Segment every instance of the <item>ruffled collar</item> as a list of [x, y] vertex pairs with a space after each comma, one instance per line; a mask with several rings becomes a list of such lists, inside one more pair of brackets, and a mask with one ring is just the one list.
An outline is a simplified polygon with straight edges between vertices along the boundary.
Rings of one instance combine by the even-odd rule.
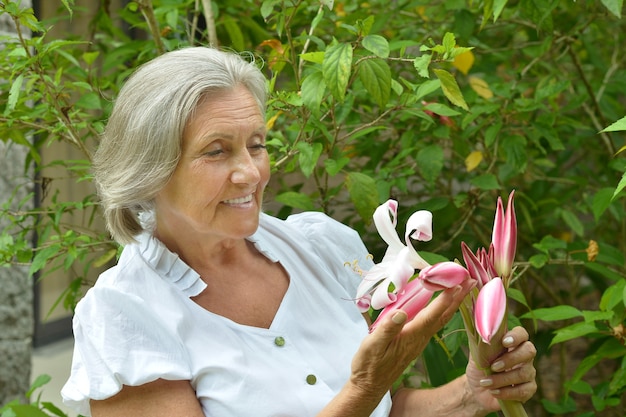
[[[175, 253], [171, 251], [159, 240], [150, 233], [146, 232], [136, 237], [139, 243], [138, 246], [139, 252], [149, 265], [163, 278], [172, 284], [190, 298], [199, 295], [207, 286], [198, 273], [188, 265]], [[247, 240], [253, 243], [257, 250], [273, 262], [278, 262], [278, 257], [263, 243], [261, 225], [265, 222], [261, 221], [258, 230], [251, 236]]]

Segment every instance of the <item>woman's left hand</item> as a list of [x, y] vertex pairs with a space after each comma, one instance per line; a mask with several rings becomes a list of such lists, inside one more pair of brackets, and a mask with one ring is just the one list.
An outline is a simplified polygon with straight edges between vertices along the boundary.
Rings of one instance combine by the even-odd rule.
[[536, 372], [533, 363], [536, 353], [536, 348], [529, 340], [528, 332], [523, 327], [515, 327], [504, 335], [503, 346], [509, 350], [491, 364], [492, 375], [487, 375], [470, 359], [466, 372], [467, 381], [474, 398], [482, 408], [490, 412], [500, 410], [498, 400], [508, 400], [524, 402], [531, 398], [537, 390], [537, 385], [535, 380]]

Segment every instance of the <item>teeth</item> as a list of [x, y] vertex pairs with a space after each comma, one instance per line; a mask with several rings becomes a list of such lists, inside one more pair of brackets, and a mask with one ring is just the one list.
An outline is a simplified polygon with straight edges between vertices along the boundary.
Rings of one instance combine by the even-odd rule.
[[252, 194], [249, 195], [245, 197], [228, 200], [225, 200], [224, 203], [229, 204], [241, 204], [246, 203], [252, 201]]

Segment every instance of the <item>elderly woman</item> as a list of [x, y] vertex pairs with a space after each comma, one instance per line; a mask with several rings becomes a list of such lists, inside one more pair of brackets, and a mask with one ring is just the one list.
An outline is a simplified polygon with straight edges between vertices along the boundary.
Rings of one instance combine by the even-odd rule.
[[102, 202], [107, 225], [114, 238], [125, 246], [117, 265], [104, 273], [78, 304], [74, 320], [75, 346], [71, 377], [62, 391], [65, 402], [87, 416], [218, 416], [482, 416], [498, 408], [497, 399], [527, 400], [535, 391], [534, 347], [522, 327], [513, 329], [503, 340], [509, 351], [500, 357], [492, 375], [487, 378], [470, 362], [465, 375], [442, 387], [426, 390], [401, 390], [391, 398], [389, 387], [452, 315], [470, 288], [469, 284], [445, 291], [412, 321], [399, 310], [368, 335], [368, 324], [352, 301], [359, 279], [344, 263], [358, 258], [361, 265], [368, 265], [367, 251], [355, 231], [319, 213], [302, 213], [282, 221], [262, 213], [263, 192], [271, 174], [265, 145], [265, 78], [255, 66], [235, 54], [199, 47], [170, 52], [142, 66], [126, 83], [117, 100], [94, 161], [95, 180]]

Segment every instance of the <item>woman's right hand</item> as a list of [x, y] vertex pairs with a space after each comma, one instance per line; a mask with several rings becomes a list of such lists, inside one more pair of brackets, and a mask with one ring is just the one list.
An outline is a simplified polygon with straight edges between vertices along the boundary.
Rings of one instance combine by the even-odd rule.
[[467, 280], [461, 285], [442, 292], [412, 320], [407, 323], [407, 315], [402, 311], [398, 310], [377, 326], [375, 330], [364, 339], [352, 362], [352, 373], [349, 383], [358, 391], [363, 392], [364, 397], [372, 396], [380, 400], [411, 362], [422, 353], [429, 341], [452, 317], [467, 294], [476, 282], [472, 280]]

